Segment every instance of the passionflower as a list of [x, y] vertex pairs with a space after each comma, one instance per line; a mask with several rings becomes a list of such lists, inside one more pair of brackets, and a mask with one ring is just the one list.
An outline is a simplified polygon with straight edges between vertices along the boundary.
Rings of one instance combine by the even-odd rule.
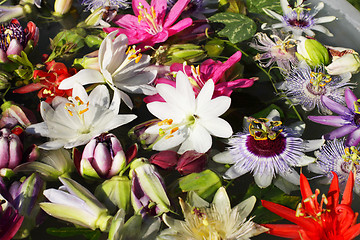
[[234, 179], [248, 172], [253, 174], [256, 184], [260, 187], [264, 188], [269, 186], [276, 175], [280, 175], [281, 177], [294, 184], [298, 185], [299, 175], [292, 167], [305, 166], [315, 161], [315, 158], [306, 156], [305, 152], [313, 151], [322, 145], [323, 140], [304, 140], [300, 138], [301, 134], [305, 127], [303, 123], [297, 123], [290, 127], [283, 127], [280, 118], [280, 113], [276, 110], [272, 110], [266, 118], [257, 119], [251, 118], [247, 118], [248, 131], [236, 133], [228, 141], [229, 146], [226, 151], [213, 156], [213, 160], [220, 163], [233, 164], [233, 166], [225, 172], [224, 178], [229, 179]]
[[132, 6], [135, 16], [129, 14], [116, 16], [113, 22], [121, 28], [116, 28], [112, 27], [108, 28], [104, 28], [104, 32], [108, 32], [118, 31], [118, 34], [125, 34], [129, 39], [129, 45], [140, 43], [142, 47], [147, 46], [152, 46], [157, 43], [165, 42], [169, 37], [179, 32], [188, 27], [192, 24], [192, 18], [187, 18], [183, 19], [174, 24], [183, 11], [191, 0], [178, 0], [166, 16], [167, 4], [167, 0], [152, 0], [150, 5], [144, 0], [132, 0]]
[[221, 239], [228, 240], [232, 239], [243, 240], [250, 239], [250, 237], [255, 236], [267, 231], [267, 229], [251, 221], [246, 219], [252, 210], [257, 199], [253, 196], [243, 201], [233, 208], [231, 208], [230, 201], [224, 187], [220, 187], [217, 191], [212, 202], [213, 203], [208, 203], [193, 192], [189, 193], [189, 201], [185, 202], [180, 198], [179, 202], [184, 215], [185, 221], [174, 219], [164, 214], [163, 219], [165, 223], [169, 228], [162, 231], [158, 237], [158, 239], [173, 239], [177, 240], [188, 239], [198, 240], [209, 239]]
[[317, 188], [313, 194], [308, 181], [302, 173], [300, 179], [300, 186], [302, 198], [302, 202], [298, 206], [296, 211], [275, 203], [264, 200], [262, 200], [262, 205], [266, 208], [278, 215], [296, 224], [297, 225], [287, 224], [265, 224], [264, 226], [270, 229], [269, 233], [273, 235], [294, 239], [313, 240], [327, 240], [342, 239], [351, 240], [360, 234], [360, 223], [356, 224], [357, 215], [351, 208], [352, 198], [352, 194], [354, 183], [354, 175], [351, 170], [346, 185], [340, 204], [339, 203], [340, 193], [337, 174], [335, 173], [329, 189], [327, 197], [323, 194], [320, 205], [317, 198], [320, 192]]
[[358, 145], [360, 141], [360, 113], [358, 105], [359, 101], [353, 92], [349, 88], [345, 88], [345, 97], [346, 107], [330, 99], [329, 97], [325, 96], [322, 97], [322, 101], [326, 107], [335, 113], [340, 114], [337, 116], [307, 116], [310, 120], [318, 123], [330, 126], [338, 127], [338, 128], [324, 135], [325, 140], [331, 140], [336, 138], [340, 138], [348, 134], [348, 136], [344, 144], [349, 147]]
[[[313, 11], [311, 12], [312, 8], [308, 7], [308, 4], [304, 4], [305, 0], [298, 0], [293, 6], [289, 4], [287, 0], [280, 0], [280, 2], [284, 15], [282, 16], [275, 12], [269, 9], [263, 9], [265, 13], [271, 17], [281, 21], [281, 23], [276, 23], [271, 26], [271, 28], [281, 28], [288, 32], [292, 32], [295, 38], [301, 36], [303, 32], [308, 35], [312, 37], [316, 34], [312, 31], [314, 30], [321, 32], [329, 36], [333, 36], [333, 34], [326, 28], [320, 24], [334, 21], [337, 18], [334, 16], [328, 16], [317, 18], [314, 16], [324, 7], [324, 3], [320, 2], [315, 6]], [[265, 22], [262, 26], [263, 29], [268, 29], [267, 25]]]
[[116, 88], [126, 105], [132, 108], [133, 104], [130, 98], [124, 91], [132, 93], [155, 94], [154, 88], [148, 84], [153, 81], [156, 76], [157, 71], [145, 69], [150, 65], [150, 56], [141, 54], [134, 46], [128, 46], [128, 38], [126, 35], [122, 34], [116, 37], [116, 32], [112, 32], [103, 40], [100, 46], [98, 56], [99, 71], [92, 69], [83, 69], [73, 76], [65, 80], [60, 83], [59, 89], [72, 89], [75, 83], [79, 83], [82, 85], [97, 83], [107, 83], [112, 89]]
[[309, 170], [324, 177], [320, 181], [320, 183], [329, 184], [333, 176], [333, 171], [337, 174], [339, 182], [340, 189], [344, 189], [348, 178], [351, 171], [355, 172], [354, 191], [360, 196], [360, 152], [359, 148], [354, 146], [346, 147], [344, 143], [346, 141], [343, 139], [335, 139], [327, 141], [319, 150], [313, 152], [317, 159], [317, 162], [313, 163], [308, 166]]
[[0, 62], [7, 62], [9, 61], [7, 57], [9, 55], [20, 55], [21, 51], [23, 51], [27, 46], [32, 45], [36, 45], [38, 41], [39, 37], [39, 30], [33, 22], [29, 21], [26, 28], [22, 27], [17, 19], [13, 19], [7, 24], [2, 24], [0, 28], [1, 35], [0, 48]]
[[53, 100], [52, 106], [43, 101], [40, 106], [40, 112], [44, 122], [31, 125], [25, 130], [32, 134], [39, 134], [45, 137], [49, 137], [50, 141], [42, 144], [38, 147], [48, 150], [63, 148], [71, 148], [88, 143], [92, 137], [116, 128], [129, 122], [136, 118], [136, 115], [130, 114], [119, 115], [120, 98], [116, 90], [111, 104], [108, 90], [105, 85], [100, 85], [93, 89], [89, 95], [81, 85], [75, 84], [72, 95], [69, 99], [58, 97]]
[[284, 39], [275, 34], [268, 37], [265, 33], [259, 32], [254, 35], [253, 43], [248, 44], [253, 48], [262, 52], [257, 54], [254, 58], [254, 60], [259, 61], [262, 67], [269, 67], [275, 63], [275, 62], [282, 71], [290, 71], [292, 68], [298, 61], [295, 55], [296, 47], [296, 41], [288, 36]]
[[212, 142], [211, 135], [224, 138], [230, 137], [232, 133], [232, 129], [229, 123], [219, 117], [229, 108], [231, 101], [230, 97], [222, 96], [212, 99], [214, 92], [214, 81], [207, 81], [204, 86], [196, 97], [188, 77], [184, 73], [179, 71], [176, 75], [176, 87], [166, 84], [157, 84], [156, 88], [165, 102], [159, 102], [157, 101], [147, 104], [147, 107], [150, 112], [161, 120], [161, 121], [151, 126], [145, 130], [145, 133], [158, 136], [157, 140], [151, 145], [152, 149], [159, 151], [167, 150], [179, 146], [178, 153], [183, 153], [188, 150], [195, 150], [200, 153], [205, 153], [211, 148]]
[[306, 111], [310, 111], [317, 107], [319, 113], [324, 114], [331, 114], [331, 111], [326, 106], [322, 99], [323, 95], [341, 104], [344, 103], [344, 92], [346, 87], [351, 85], [350, 80], [352, 74], [348, 73], [337, 76], [331, 76], [327, 74], [323, 67], [318, 67], [313, 69], [304, 62], [303, 62], [297, 67], [292, 69], [285, 77], [285, 81], [278, 86], [278, 88], [284, 90], [284, 94], [291, 100], [294, 105], [300, 105]]

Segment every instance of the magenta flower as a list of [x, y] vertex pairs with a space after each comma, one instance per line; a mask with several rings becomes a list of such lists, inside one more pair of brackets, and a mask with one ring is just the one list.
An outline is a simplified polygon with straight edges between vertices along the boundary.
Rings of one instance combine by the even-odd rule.
[[360, 120], [359, 101], [353, 92], [349, 88], [345, 88], [345, 100], [347, 107], [344, 106], [336, 102], [325, 96], [322, 96], [322, 101], [326, 107], [335, 113], [339, 114], [339, 116], [307, 116], [310, 120], [318, 123], [330, 126], [338, 127], [338, 128], [329, 133], [324, 135], [326, 140], [332, 140], [336, 138], [340, 138], [348, 134], [345, 144], [347, 146], [355, 146], [360, 143]]
[[[242, 54], [239, 50], [229, 58], [226, 62], [216, 61], [209, 59], [205, 61], [200, 65], [195, 68], [194, 66], [190, 66], [177, 63], [172, 64], [169, 71], [174, 72], [183, 71], [188, 77], [192, 86], [196, 96], [198, 95], [202, 88], [208, 80], [212, 79], [215, 85], [214, 92], [212, 98], [215, 98], [221, 96], [230, 96], [233, 90], [237, 88], [246, 88], [252, 86], [256, 79], [238, 79], [231, 81], [226, 81], [228, 70], [236, 63], [240, 61]], [[158, 95], [160, 94], [156, 94], [144, 98], [144, 102], [148, 103], [156, 101], [165, 101]], [[175, 80], [173, 79], [161, 78], [157, 80], [157, 84], [168, 84], [175, 87]]]
[[187, 6], [190, 0], [179, 0], [170, 10], [166, 17], [167, 0], [151, 0], [151, 6], [144, 0], [133, 0], [132, 6], [135, 16], [130, 14], [120, 15], [114, 18], [113, 22], [122, 28], [108, 27], [103, 30], [108, 33], [114, 31], [118, 31], [118, 34], [126, 34], [129, 40], [129, 45], [140, 43], [142, 47], [147, 46], [153, 46], [154, 44], [166, 41], [169, 37], [179, 32], [188, 27], [192, 24], [192, 18], [186, 18], [181, 20], [175, 24], [174, 23]]

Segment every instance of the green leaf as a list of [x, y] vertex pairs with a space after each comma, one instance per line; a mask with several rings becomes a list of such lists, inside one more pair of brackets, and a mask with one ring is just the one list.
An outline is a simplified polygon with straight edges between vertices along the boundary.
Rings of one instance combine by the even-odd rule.
[[[294, 196], [288, 195], [283, 192], [279, 189], [273, 185], [266, 188], [260, 188], [254, 183], [250, 185], [244, 198], [245, 199], [254, 195], [257, 199], [261, 199], [273, 202], [278, 204], [283, 205], [292, 209], [295, 209], [301, 199], [299, 196]], [[283, 219], [282, 218], [263, 207], [259, 205], [253, 213], [254, 217], [254, 222], [261, 224], [270, 223], [276, 221]]]
[[212, 16], [208, 19], [212, 22], [221, 23], [225, 25], [223, 29], [217, 33], [221, 36], [226, 37], [233, 43], [237, 43], [246, 40], [250, 38], [255, 34], [256, 30], [256, 25], [254, 21], [244, 15], [236, 13], [224, 12], [226, 13], [219, 13]]
[[[70, 237], [74, 236], [83, 235], [88, 239], [98, 239], [99, 231], [100, 230], [93, 230], [84, 228], [68, 227], [63, 227], [61, 228], [47, 228], [46, 231], [48, 234], [59, 237]], [[95, 236], [97, 236], [97, 238], [92, 238]]]
[[252, 13], [264, 14], [264, 13], [262, 9], [264, 8], [272, 10], [280, 14], [281, 16], [282, 12], [282, 9], [279, 0], [249, 0], [245, 1], [247, 2], [248, 11]]

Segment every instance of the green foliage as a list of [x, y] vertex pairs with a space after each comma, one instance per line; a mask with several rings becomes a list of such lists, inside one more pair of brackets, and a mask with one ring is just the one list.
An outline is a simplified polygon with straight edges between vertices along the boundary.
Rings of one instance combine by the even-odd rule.
[[255, 33], [257, 28], [255, 22], [251, 19], [244, 15], [237, 13], [224, 12], [220, 13], [214, 15], [209, 18], [210, 22], [216, 23], [220, 23], [225, 25], [223, 29], [218, 32], [219, 36], [226, 37], [230, 40], [231, 43], [238, 43], [251, 38]]
[[47, 228], [46, 231], [49, 234], [58, 237], [66, 238], [67, 237], [72, 237], [81, 235], [90, 240], [96, 240], [100, 239], [101, 233], [101, 231], [97, 229], [98, 230], [93, 230], [84, 228], [68, 227], [63, 227], [61, 228]]
[[279, 0], [247, 0], [247, 8], [249, 12], [253, 13], [264, 14], [264, 13], [262, 9], [264, 8], [272, 10], [280, 14], [282, 14], [282, 9]]

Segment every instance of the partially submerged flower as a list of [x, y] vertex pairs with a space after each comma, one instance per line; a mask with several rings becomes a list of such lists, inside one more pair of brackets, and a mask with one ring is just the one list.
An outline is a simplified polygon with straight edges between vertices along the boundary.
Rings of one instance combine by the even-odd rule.
[[44, 196], [51, 202], [44, 202], [40, 203], [40, 207], [48, 214], [56, 218], [66, 221], [88, 228], [94, 229], [98, 228], [102, 231], [108, 231], [112, 220], [112, 216], [110, 216], [108, 210], [95, 198], [93, 194], [80, 184], [71, 179], [59, 177], [59, 180], [64, 184], [59, 190], [55, 189], [47, 189], [43, 192]]
[[320, 183], [330, 184], [330, 182], [333, 177], [333, 173], [337, 174], [339, 181], [340, 189], [344, 189], [346, 181], [348, 178], [351, 171], [355, 172], [354, 190], [359, 196], [360, 194], [360, 152], [358, 148], [354, 146], [348, 147], [344, 146], [344, 139], [333, 139], [335, 140], [330, 140], [325, 144], [318, 150], [314, 152], [317, 159], [316, 163], [313, 163], [308, 166], [309, 170], [317, 174], [326, 177], [323, 179], [321, 179]]
[[251, 47], [262, 52], [257, 54], [254, 58], [254, 60], [259, 61], [260, 66], [265, 67], [270, 67], [275, 61], [281, 71], [290, 71], [292, 68], [298, 61], [295, 55], [296, 47], [296, 41], [287, 36], [285, 39], [281, 39], [279, 36], [274, 34], [269, 37], [264, 33], [259, 32], [254, 35], [254, 41], [248, 45]]
[[338, 127], [338, 128], [324, 135], [325, 140], [332, 140], [336, 138], [340, 138], [348, 134], [345, 144], [347, 147], [356, 146], [360, 143], [360, 120], [359, 101], [353, 92], [349, 88], [345, 88], [345, 97], [346, 107], [330, 99], [329, 97], [325, 96], [322, 97], [322, 101], [326, 107], [335, 113], [339, 114], [339, 116], [308, 116], [308, 119], [315, 122], [329, 126]]
[[229, 123], [219, 117], [230, 107], [231, 99], [226, 96], [222, 96], [212, 99], [214, 92], [214, 81], [207, 81], [204, 86], [196, 97], [189, 80], [185, 74], [179, 71], [176, 75], [176, 87], [166, 84], [158, 84], [156, 87], [160, 96], [167, 102], [152, 102], [146, 105], [150, 112], [162, 121], [146, 129], [145, 133], [159, 136], [151, 148], [158, 151], [167, 150], [179, 146], [178, 153], [183, 153], [188, 150], [195, 150], [200, 153], [205, 153], [211, 148], [212, 142], [211, 135], [224, 138], [230, 137], [232, 133], [232, 129]]
[[325, 96], [334, 101], [340, 103], [344, 103], [344, 95], [345, 87], [351, 85], [350, 81], [351, 75], [350, 73], [344, 74], [340, 76], [331, 76], [327, 74], [321, 66], [313, 69], [304, 62], [302, 62], [297, 68], [293, 68], [285, 77], [285, 81], [277, 88], [284, 90], [284, 94], [291, 100], [294, 105], [300, 105], [306, 111], [310, 111], [317, 107], [319, 113], [324, 114], [332, 114], [323, 101], [321, 97]]
[[72, 97], [68, 100], [59, 96], [53, 100], [52, 107], [47, 102], [41, 101], [40, 112], [44, 122], [31, 125], [25, 130], [32, 134], [39, 134], [45, 137], [49, 137], [50, 141], [46, 142], [38, 147], [48, 150], [62, 148], [71, 148], [88, 143], [93, 136], [106, 132], [125, 124], [135, 119], [137, 115], [129, 114], [119, 114], [120, 98], [116, 90], [110, 105], [110, 97], [106, 86], [102, 85], [98, 86], [92, 90], [89, 96], [83, 87], [76, 83], [73, 89]]
[[0, 62], [7, 62], [10, 60], [6, 57], [13, 54], [16, 55], [20, 55], [21, 51], [25, 50], [29, 45], [36, 45], [38, 41], [39, 37], [39, 30], [33, 22], [28, 22], [26, 28], [22, 27], [17, 19], [13, 19], [7, 24], [2, 24], [0, 27], [1, 36], [0, 47]]
[[[320, 2], [315, 6], [313, 11], [311, 12], [312, 8], [308, 7], [308, 4], [304, 4], [305, 0], [297, 0], [293, 7], [290, 5], [287, 0], [280, 0], [281, 5], [283, 12], [283, 16], [269, 9], [263, 9], [265, 13], [271, 17], [281, 21], [281, 23], [272, 24], [271, 28], [282, 28], [287, 31], [292, 32], [295, 38], [301, 36], [303, 32], [308, 35], [312, 37], [316, 34], [312, 31], [314, 30], [321, 32], [329, 36], [334, 36], [328, 29], [318, 24], [330, 22], [335, 21], [336, 17], [334, 16], [330, 16], [315, 18], [315, 15], [324, 7], [324, 3]], [[262, 29], [267, 29], [266, 23], [262, 25]]]
[[300, 182], [300, 186], [302, 198], [302, 202], [298, 206], [296, 211], [281, 205], [264, 200], [262, 200], [262, 205], [274, 213], [296, 224], [265, 224], [264, 226], [270, 229], [269, 233], [273, 235], [292, 239], [315, 240], [327, 240], [342, 239], [351, 240], [356, 238], [360, 233], [360, 223], [356, 224], [357, 214], [351, 209], [352, 199], [352, 194], [354, 183], [354, 173], [350, 172], [345, 189], [343, 193], [342, 200], [339, 205], [340, 192], [336, 173], [334, 173], [334, 177], [330, 186], [327, 198], [323, 193], [320, 205], [318, 202], [318, 197], [320, 190], [316, 189], [314, 195], [311, 189], [308, 181], [305, 176], [301, 173]]
[[297, 123], [290, 127], [281, 127], [280, 115], [277, 110], [272, 110], [267, 118], [255, 119], [251, 117], [247, 118], [249, 131], [244, 132], [240, 132], [231, 137], [228, 141], [229, 146], [226, 151], [213, 156], [213, 160], [220, 163], [233, 164], [230, 169], [228, 169], [223, 178], [229, 179], [233, 179], [243, 175], [249, 172], [253, 174], [256, 184], [260, 187], [264, 188], [269, 186], [277, 174], [292, 183], [298, 185], [299, 181], [299, 174], [293, 168], [299, 166], [305, 166], [315, 161], [315, 158], [306, 156], [304, 152], [310, 152], [322, 146], [323, 140], [304, 140], [300, 138], [305, 126], [301, 123]]
[[252, 210], [257, 199], [253, 196], [243, 201], [233, 208], [231, 208], [230, 201], [224, 187], [220, 187], [217, 191], [212, 202], [213, 203], [208, 203], [192, 191], [189, 195], [189, 202], [185, 202], [180, 198], [179, 202], [184, 215], [185, 221], [174, 219], [164, 214], [163, 219], [165, 223], [169, 228], [162, 231], [158, 237], [159, 240], [175, 239], [176, 240], [190, 239], [194, 240], [213, 239], [218, 239], [229, 240], [233, 239], [242, 240], [247, 240], [268, 230], [267, 229], [251, 221], [246, 219]]
[[187, 18], [183, 19], [174, 24], [174, 23], [186, 7], [191, 0], [179, 0], [166, 16], [167, 0], [152, 0], [150, 5], [144, 0], [132, 0], [132, 6], [135, 16], [129, 14], [117, 16], [113, 22], [121, 28], [116, 28], [112, 27], [103, 29], [107, 32], [118, 31], [118, 34], [125, 34], [129, 39], [129, 45], [140, 43], [142, 47], [148, 46], [152, 46], [157, 43], [165, 42], [169, 37], [179, 32], [188, 27], [192, 24], [192, 18]]
[[155, 89], [148, 84], [153, 81], [156, 76], [156, 71], [146, 69], [150, 62], [150, 56], [141, 54], [135, 47], [128, 46], [128, 38], [126, 35], [122, 34], [116, 37], [116, 32], [112, 32], [102, 42], [99, 50], [98, 61], [100, 71], [92, 69], [83, 69], [73, 76], [61, 82], [59, 89], [69, 89], [73, 88], [75, 83], [79, 83], [82, 85], [97, 83], [106, 83], [113, 89], [117, 88], [120, 95], [126, 105], [132, 108], [133, 104], [129, 96], [122, 91], [133, 93], [153, 94]]

